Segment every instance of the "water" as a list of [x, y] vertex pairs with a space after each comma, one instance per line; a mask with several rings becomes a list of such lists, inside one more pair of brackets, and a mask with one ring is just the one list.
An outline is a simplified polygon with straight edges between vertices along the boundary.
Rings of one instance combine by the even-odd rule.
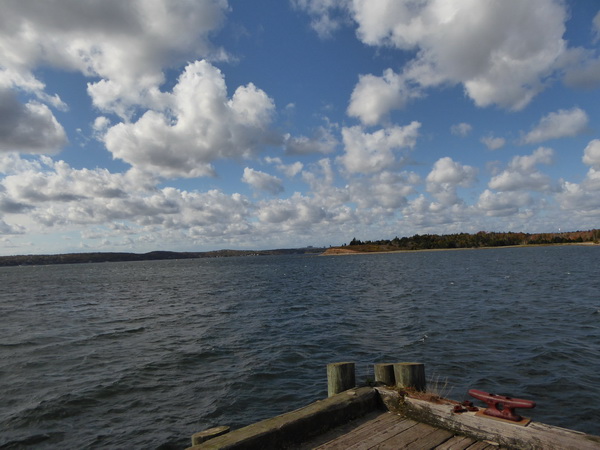
[[326, 396], [326, 363], [340, 361], [356, 361], [358, 382], [372, 378], [373, 362], [419, 361], [425, 363], [427, 375], [450, 397], [463, 401], [469, 387], [536, 400], [538, 408], [525, 412], [535, 420], [600, 435], [600, 278], [597, 271], [600, 247], [538, 247], [329, 257], [283, 256], [0, 268], [0, 448], [186, 448], [192, 433], [222, 424], [238, 427], [300, 407]]

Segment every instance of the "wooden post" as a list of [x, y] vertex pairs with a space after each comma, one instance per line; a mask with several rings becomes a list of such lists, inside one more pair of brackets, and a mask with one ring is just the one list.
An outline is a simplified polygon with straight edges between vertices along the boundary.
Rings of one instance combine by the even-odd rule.
[[192, 446], [198, 445], [210, 439], [220, 436], [229, 432], [231, 428], [228, 426], [220, 426], [211, 428], [201, 432], [196, 433], [192, 435]]
[[338, 363], [332, 363], [327, 365], [328, 398], [341, 392], [355, 387], [355, 362], [340, 362]]
[[394, 364], [388, 363], [382, 363], [378, 364], [374, 364], [374, 368], [375, 382], [379, 382], [387, 386], [392, 386], [396, 384], [395, 380], [394, 369]]
[[426, 391], [426, 384], [424, 364], [411, 362], [406, 362], [402, 363], [394, 363], [394, 373], [397, 387], [412, 388], [418, 391]]

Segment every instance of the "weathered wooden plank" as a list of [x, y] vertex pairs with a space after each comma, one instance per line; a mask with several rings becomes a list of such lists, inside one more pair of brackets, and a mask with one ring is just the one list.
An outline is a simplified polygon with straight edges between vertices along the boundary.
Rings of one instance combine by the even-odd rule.
[[435, 450], [464, 450], [468, 448], [473, 444], [477, 442], [473, 439], [469, 437], [463, 436], [453, 436], [452, 438], [442, 443], [435, 447]]
[[377, 417], [368, 422], [367, 422], [356, 428], [351, 432], [355, 434], [359, 434], [365, 431], [365, 430], [371, 433], [380, 431], [400, 421], [407, 420], [403, 417], [389, 412], [383, 412]]
[[382, 442], [376, 447], [379, 449], [393, 449], [416, 448], [428, 448], [421, 445], [421, 439], [425, 439], [429, 435], [437, 431], [441, 431], [447, 434], [445, 440], [452, 436], [452, 433], [447, 432], [444, 430], [439, 430], [427, 424], [418, 423], [417, 425], [406, 430], [403, 433], [394, 435]]
[[372, 430], [373, 429], [377, 430], [385, 428], [399, 420], [400, 416], [394, 415], [388, 412], [381, 412], [380, 414], [368, 421], [352, 429], [351, 432], [355, 434], [360, 432], [366, 429]]
[[389, 413], [383, 413], [363, 423], [352, 430], [315, 448], [319, 450], [356, 450], [379, 449], [427, 448], [443, 450], [499, 450], [498, 446], [491, 445], [485, 442], [479, 442], [471, 438], [463, 436], [454, 436], [452, 432], [427, 425], [408, 420], [397, 415]]
[[349, 450], [367, 450], [375, 447], [391, 437], [404, 432], [409, 429], [418, 425], [418, 423], [408, 419], [403, 419], [382, 430], [375, 433], [369, 433], [361, 435], [356, 441], [342, 448]]
[[371, 422], [377, 422], [382, 416], [387, 417], [391, 415], [390, 413], [379, 410], [375, 410], [366, 414], [365, 416], [358, 418], [329, 430], [297, 445], [292, 446], [291, 449], [296, 450], [314, 450], [325, 444], [351, 432], [362, 428]]
[[229, 448], [262, 449], [279, 449], [292, 446], [351, 420], [363, 416], [367, 413], [376, 409], [379, 403], [377, 394], [372, 388], [364, 387], [342, 393], [314, 403], [300, 409], [247, 426], [189, 448], [193, 449], [222, 449]]
[[363, 424], [343, 435], [329, 441], [316, 448], [322, 450], [345, 449], [354, 444], [362, 441], [375, 434], [377, 434], [386, 430], [400, 421], [406, 421], [407, 419], [401, 417], [388, 412], [385, 412], [376, 418]]
[[406, 397], [401, 408], [408, 417], [423, 422], [427, 422], [439, 427], [449, 429], [461, 434], [465, 434], [482, 441], [487, 440], [497, 442], [502, 446], [527, 449], [562, 450], [566, 449], [589, 450], [600, 450], [600, 437], [589, 435], [579, 432], [534, 422], [525, 427], [502, 421], [479, 417], [472, 412], [465, 412], [461, 414], [453, 413], [453, 404], [438, 404], [412, 398]]
[[484, 441], [478, 441], [471, 445], [471, 446], [467, 447], [467, 450], [498, 450], [501, 448], [497, 446]]
[[195, 433], [192, 437], [192, 446], [195, 445], [201, 444], [201, 443], [219, 436], [227, 433], [231, 430], [229, 426], [218, 426], [201, 432]]
[[418, 448], [427, 449], [431, 449], [436, 447], [449, 439], [453, 437], [453, 433], [449, 431], [441, 429], [436, 429], [432, 432], [424, 435], [420, 437], [416, 442]]
[[422, 449], [432, 449], [451, 438], [453, 434], [445, 430], [437, 429], [427, 430], [421, 434], [415, 439], [407, 433], [397, 435], [383, 442], [376, 448], [380, 450], [413, 449], [415, 448]]

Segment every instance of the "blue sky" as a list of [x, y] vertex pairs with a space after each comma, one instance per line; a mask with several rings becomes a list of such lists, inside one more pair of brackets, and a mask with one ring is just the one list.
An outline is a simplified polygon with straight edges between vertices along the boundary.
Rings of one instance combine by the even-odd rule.
[[553, 232], [600, 227], [600, 6], [597, 1], [522, 0], [144, 0], [40, 1], [0, 0], [0, 251], [1, 255], [97, 251], [206, 250], [340, 245], [353, 239], [385, 239], [416, 234], [491, 231]]

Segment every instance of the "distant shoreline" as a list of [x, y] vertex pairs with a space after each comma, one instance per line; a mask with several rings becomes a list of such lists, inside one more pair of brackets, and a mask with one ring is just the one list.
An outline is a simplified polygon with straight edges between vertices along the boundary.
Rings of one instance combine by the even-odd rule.
[[307, 247], [305, 248], [262, 250], [222, 250], [202, 252], [185, 252], [155, 251], [147, 253], [103, 252], [76, 253], [45, 255], [26, 255], [0, 256], [0, 267], [29, 266], [68, 264], [79, 264], [113, 262], [124, 262], [191, 259], [210, 258], [219, 258], [241, 256], [258, 256], [300, 254], [320, 254], [326, 249], [322, 247]]
[[254, 256], [287, 255], [294, 254], [320, 256], [334, 256], [417, 252], [430, 251], [477, 250], [504, 248], [513, 248], [551, 246], [600, 246], [592, 241], [572, 242], [528, 244], [489, 246], [448, 248], [398, 249], [381, 249], [375, 250], [373, 244], [369, 248], [374, 250], [361, 250], [361, 247], [352, 245], [339, 247], [313, 247], [290, 249], [258, 250], [223, 250], [203, 252], [182, 252], [156, 251], [142, 254], [134, 253], [100, 252], [41, 255], [26, 255], [0, 256], [0, 267], [31, 266], [112, 262], [126, 262], [141, 261], [187, 259], [216, 258], [239, 256]]
[[562, 243], [527, 244], [519, 245], [493, 246], [472, 247], [450, 248], [416, 249], [381, 250], [377, 251], [366, 251], [356, 250], [346, 247], [339, 247], [329, 248], [319, 256], [335, 256], [358, 255], [379, 254], [402, 253], [427, 252], [446, 251], [479, 250], [495, 249], [516, 248], [558, 246], [600, 246], [600, 245], [591, 241], [586, 242]]

